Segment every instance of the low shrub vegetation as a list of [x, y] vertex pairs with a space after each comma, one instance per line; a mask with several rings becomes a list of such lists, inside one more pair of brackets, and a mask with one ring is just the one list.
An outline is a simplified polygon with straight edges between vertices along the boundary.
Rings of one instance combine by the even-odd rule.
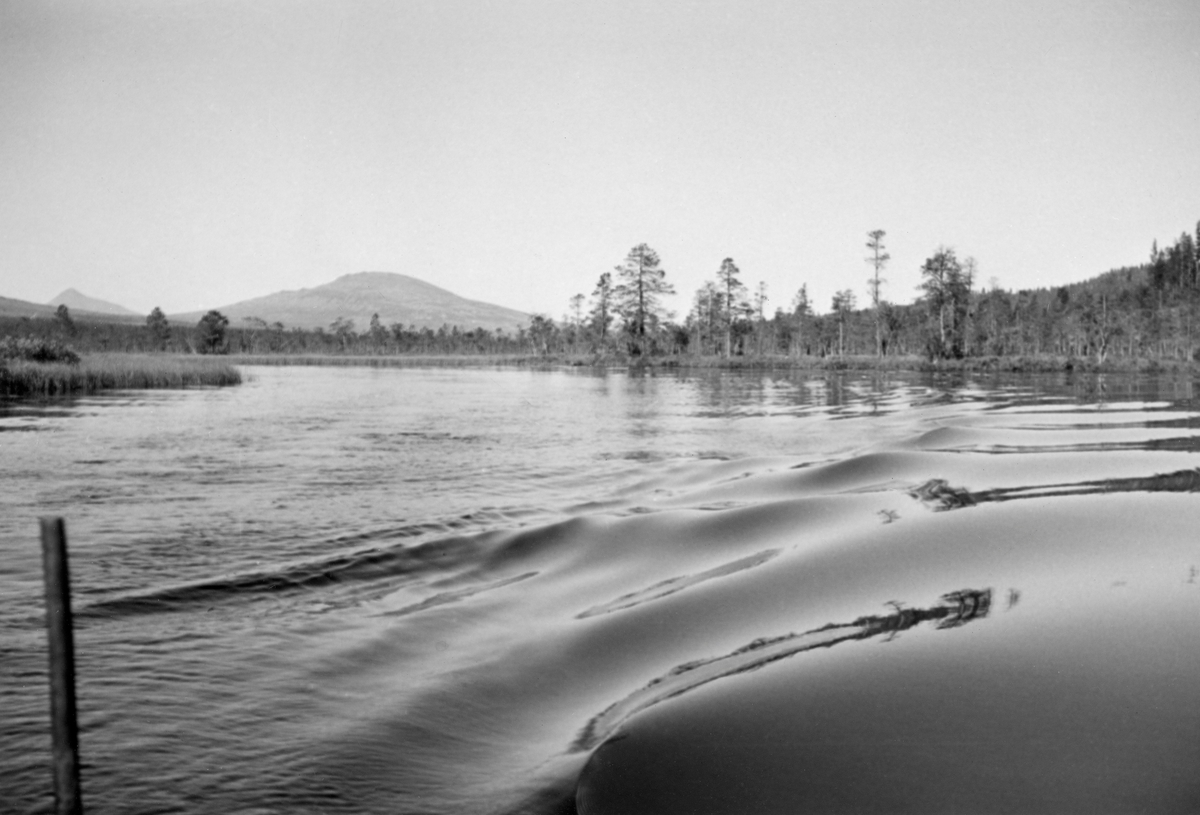
[[24, 361], [44, 363], [62, 363], [76, 366], [80, 361], [80, 356], [73, 350], [55, 339], [35, 337], [7, 337], [0, 337], [0, 361]]

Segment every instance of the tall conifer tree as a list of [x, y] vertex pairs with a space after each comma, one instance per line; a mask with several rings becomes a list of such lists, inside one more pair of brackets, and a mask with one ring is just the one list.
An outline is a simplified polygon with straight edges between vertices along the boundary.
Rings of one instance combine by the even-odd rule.
[[623, 318], [625, 329], [630, 336], [633, 349], [637, 353], [644, 353], [649, 350], [649, 335], [666, 314], [661, 302], [661, 296], [675, 294], [675, 289], [665, 280], [665, 271], [660, 266], [660, 259], [652, 248], [643, 243], [632, 248], [623, 263], [615, 269], [620, 282], [613, 290], [617, 310]]
[[884, 251], [883, 238], [887, 233], [881, 229], [877, 229], [867, 233], [870, 239], [866, 246], [872, 251], [872, 255], [865, 260], [874, 266], [873, 276], [868, 281], [869, 290], [874, 314], [876, 345], [877, 356], [882, 356], [882, 331], [880, 290], [882, 285], [885, 281], [881, 276], [883, 268], [890, 259], [890, 255]]
[[612, 276], [610, 272], [602, 273], [592, 294], [592, 305], [590, 313], [593, 331], [598, 337], [602, 345], [607, 338], [608, 329], [612, 321], [613, 305], [613, 289]]
[[724, 339], [724, 353], [727, 358], [731, 356], [732, 344], [732, 329], [735, 317], [735, 312], [744, 300], [746, 288], [738, 278], [740, 272], [732, 258], [725, 258], [722, 262], [721, 266], [717, 273], [717, 277], [724, 296], [724, 313], [723, 317]]

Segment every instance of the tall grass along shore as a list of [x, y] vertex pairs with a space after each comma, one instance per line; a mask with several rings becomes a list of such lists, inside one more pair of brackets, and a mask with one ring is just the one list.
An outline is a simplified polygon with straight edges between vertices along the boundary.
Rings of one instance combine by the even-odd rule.
[[226, 386], [240, 384], [242, 379], [236, 367], [224, 359], [176, 355], [111, 353], [87, 354], [77, 362], [65, 361], [42, 362], [26, 359], [0, 358], [0, 396], [52, 396], [72, 394], [88, 394], [104, 390], [127, 389], [178, 389], [206, 386]]
[[615, 369], [640, 368], [691, 370], [708, 369], [724, 370], [859, 371], [1056, 373], [1060, 372], [1147, 372], [1198, 371], [1198, 364], [1180, 360], [1110, 358], [1099, 364], [1095, 359], [1059, 355], [981, 356], [958, 359], [930, 359], [914, 355], [885, 356], [861, 355], [796, 356], [788, 355], [746, 355], [729, 357], [685, 354], [638, 357], [615, 354], [419, 354], [366, 355], [362, 354], [274, 354], [234, 354], [228, 358], [240, 365], [288, 366], [354, 366], [388, 368], [419, 367], [589, 367]]
[[268, 354], [233, 354], [227, 358], [240, 365], [285, 366], [333, 366], [390, 368], [395, 367], [466, 367], [537, 366], [573, 364], [566, 359], [529, 354], [393, 354], [389, 355], [347, 354], [272, 353]]

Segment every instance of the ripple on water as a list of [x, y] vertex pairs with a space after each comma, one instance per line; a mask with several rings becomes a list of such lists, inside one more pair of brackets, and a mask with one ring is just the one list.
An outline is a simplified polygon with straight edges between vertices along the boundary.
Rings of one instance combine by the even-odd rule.
[[554, 812], [581, 812], [1008, 811], [1195, 811], [1200, 730], [1194, 688], [1200, 603], [1195, 404], [1162, 397], [1153, 382], [1105, 383], [1131, 399], [1092, 407], [1096, 385], [824, 377], [631, 377], [509, 371], [263, 371], [239, 390], [110, 403], [100, 399], [33, 419], [56, 432], [8, 434], [0, 514], [3, 623], [13, 635], [0, 644], [0, 764], [16, 809], [47, 812], [37, 547], [14, 544], [37, 513], [71, 510], [87, 795], [101, 811]]

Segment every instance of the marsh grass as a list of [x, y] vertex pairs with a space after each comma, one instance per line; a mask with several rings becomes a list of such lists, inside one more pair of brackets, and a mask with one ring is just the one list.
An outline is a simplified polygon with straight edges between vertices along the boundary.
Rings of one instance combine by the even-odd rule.
[[753, 356], [726, 358], [722, 357], [677, 355], [669, 356], [633, 357], [621, 354], [475, 354], [455, 355], [421, 354], [379, 355], [287, 354], [236, 355], [229, 359], [243, 365], [294, 366], [351, 366], [393, 368], [416, 367], [572, 367], [674, 369], [717, 369], [740, 370], [779, 369], [824, 370], [916, 369], [922, 361], [914, 357], [877, 358], [873, 356], [851, 357], [823, 357]]
[[85, 355], [77, 365], [58, 362], [43, 363], [21, 360], [0, 361], [0, 396], [53, 396], [71, 394], [87, 394], [105, 390], [130, 389], [178, 389], [207, 386], [224, 386], [240, 384], [242, 379], [237, 369], [226, 360], [193, 356], [109, 353]]
[[609, 369], [645, 369], [779, 371], [880, 371], [937, 373], [972, 372], [1054, 373], [1059, 372], [1148, 372], [1198, 371], [1199, 365], [1183, 361], [1110, 357], [1100, 364], [1095, 359], [1052, 355], [1008, 356], [978, 356], [959, 359], [933, 359], [912, 355], [877, 357], [873, 355], [820, 356], [754, 355], [732, 357], [677, 355], [640, 358], [617, 354], [470, 354], [458, 355], [412, 354], [386, 355], [284, 354], [236, 355], [227, 359], [241, 365], [298, 366], [352, 366], [390, 368], [421, 367], [525, 367], [529, 368], [586, 367]]
[[488, 355], [484, 354], [442, 355], [409, 354], [397, 355], [269, 354], [240, 354], [228, 358], [239, 365], [300, 366], [339, 366], [393, 368], [410, 367], [482, 367], [505, 366], [539, 366], [563, 364], [560, 358], [531, 355], [509, 354]]

